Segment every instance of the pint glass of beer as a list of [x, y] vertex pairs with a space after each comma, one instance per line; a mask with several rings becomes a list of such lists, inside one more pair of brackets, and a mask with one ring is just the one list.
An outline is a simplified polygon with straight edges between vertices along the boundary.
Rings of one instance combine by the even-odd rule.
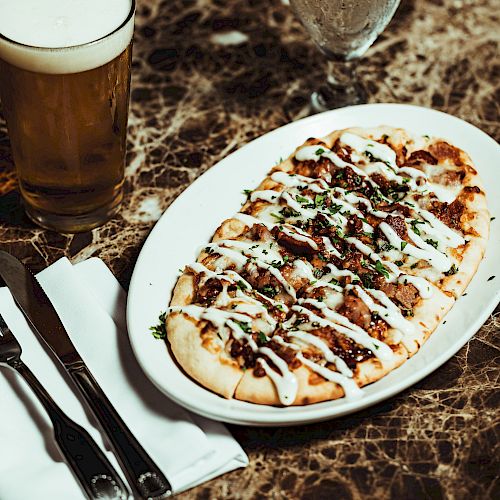
[[27, 214], [39, 225], [62, 232], [78, 232], [88, 230], [105, 222], [117, 211], [122, 198], [130, 83], [131, 51], [134, 22], [135, 0], [0, 0], [0, 98], [7, 125], [21, 192]]

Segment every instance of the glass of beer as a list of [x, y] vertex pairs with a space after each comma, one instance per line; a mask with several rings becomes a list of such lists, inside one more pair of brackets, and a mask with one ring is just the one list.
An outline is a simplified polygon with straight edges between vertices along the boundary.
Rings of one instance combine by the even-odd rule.
[[0, 97], [9, 135], [21, 193], [28, 216], [40, 226], [62, 232], [80, 232], [99, 226], [115, 214], [122, 199], [130, 86], [131, 53], [134, 24], [135, 0], [0, 0]]

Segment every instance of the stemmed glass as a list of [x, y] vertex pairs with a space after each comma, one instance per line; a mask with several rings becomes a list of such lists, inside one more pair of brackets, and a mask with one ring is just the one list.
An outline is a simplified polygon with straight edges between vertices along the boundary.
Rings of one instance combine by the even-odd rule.
[[393, 16], [401, 0], [290, 0], [291, 5], [316, 44], [328, 60], [328, 76], [326, 82], [311, 95], [311, 105], [316, 112], [366, 102], [366, 93], [362, 84], [357, 80], [355, 69], [357, 59], [363, 55], [385, 28]]

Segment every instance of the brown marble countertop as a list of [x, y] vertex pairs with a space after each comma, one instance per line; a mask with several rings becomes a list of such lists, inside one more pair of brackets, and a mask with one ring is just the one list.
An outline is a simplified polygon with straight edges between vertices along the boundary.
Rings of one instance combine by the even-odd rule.
[[[22, 215], [5, 126], [0, 117], [0, 246], [39, 270], [66, 254], [74, 263], [92, 256], [102, 257], [126, 287], [142, 243], [160, 215], [188, 184], [226, 155], [261, 134], [308, 114], [308, 91], [324, 78], [325, 62], [283, 0], [138, 0], [125, 200], [119, 216], [100, 228], [78, 235], [62, 235], [37, 228]], [[215, 479], [178, 497], [183, 498], [379, 498], [499, 498], [499, 393], [498, 374], [500, 315], [499, 309], [460, 352], [426, 379], [396, 397], [357, 414], [324, 423], [281, 429], [261, 429], [233, 426], [229, 427], [250, 457], [250, 466]], [[433, 107], [466, 119], [498, 140], [500, 136], [499, 103], [498, 3], [493, 0], [402, 0], [396, 16], [363, 60], [358, 71], [368, 87], [371, 102], [401, 102]]]

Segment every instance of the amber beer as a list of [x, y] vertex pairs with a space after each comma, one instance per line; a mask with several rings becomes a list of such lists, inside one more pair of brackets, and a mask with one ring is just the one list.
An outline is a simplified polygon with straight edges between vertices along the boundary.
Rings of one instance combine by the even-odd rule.
[[[56, 25], [61, 23], [60, 8], [65, 9], [66, 33], [80, 42], [63, 47], [38, 47], [37, 41], [25, 40], [5, 32], [0, 20], [0, 92], [3, 112], [6, 119], [21, 192], [28, 215], [40, 225], [63, 232], [84, 231], [101, 224], [115, 213], [122, 199], [129, 96], [134, 3], [129, 0], [91, 0], [82, 3], [89, 9], [108, 3], [106, 15], [115, 17], [117, 3], [122, 10], [121, 18], [107, 25], [115, 28], [106, 33], [88, 34], [81, 32], [81, 13], [67, 4], [83, 4], [72, 0], [48, 0], [46, 8], [56, 11]], [[78, 27], [72, 32], [72, 16]], [[21, 0], [29, 4], [38, 0]], [[43, 40], [45, 46], [55, 42]], [[99, 15], [94, 11], [90, 19]]]

